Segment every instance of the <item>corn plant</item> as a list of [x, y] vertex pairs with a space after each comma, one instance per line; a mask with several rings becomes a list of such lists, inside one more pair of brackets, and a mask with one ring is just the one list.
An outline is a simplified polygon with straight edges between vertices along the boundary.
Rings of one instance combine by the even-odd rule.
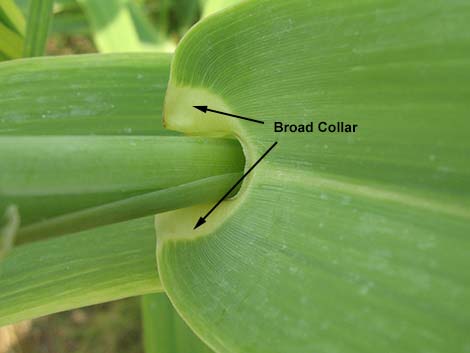
[[[84, 17], [100, 54], [16, 59], [21, 56], [41, 56], [50, 27], [52, 1], [31, 1], [25, 29], [17, 7], [9, 0], [1, 6], [2, 30], [11, 33], [0, 40], [0, 53], [4, 59], [15, 59], [0, 64], [0, 208], [5, 214], [1, 231], [4, 257], [0, 265], [0, 325], [74, 308], [132, 296], [143, 296], [145, 345], [148, 352], [470, 352], [470, 298], [470, 160], [470, 113], [470, 7], [460, 0], [355, 1], [290, 0], [206, 1], [199, 8], [189, 1], [160, 1], [156, 27], [144, 14], [141, 4], [130, 1], [64, 0], [53, 7], [80, 9], [81, 18], [71, 21], [80, 28]], [[201, 20], [181, 37], [199, 15]]]

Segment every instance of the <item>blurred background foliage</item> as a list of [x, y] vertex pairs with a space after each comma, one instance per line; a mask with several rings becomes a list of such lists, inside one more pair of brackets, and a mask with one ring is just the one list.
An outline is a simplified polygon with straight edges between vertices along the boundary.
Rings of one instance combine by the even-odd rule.
[[136, 297], [115, 302], [97, 305], [92, 307], [74, 310], [37, 319], [6, 327], [0, 330], [0, 353], [20, 353], [27, 352], [44, 353], [48, 352], [107, 353], [117, 352], [132, 353], [143, 352], [143, 343], [141, 337], [139, 302]]
[[[157, 51], [172, 52], [179, 41], [189, 28], [201, 18], [240, 1], [240, 0], [83, 0], [53, 0], [51, 27], [47, 30], [49, 34], [45, 55], [58, 55], [77, 54], [97, 52], [114, 52]], [[16, 59], [23, 56], [24, 41], [29, 8], [29, 0], [0, 0], [0, 60]]]
[[[241, 0], [42, 0], [0, 0], [0, 61], [43, 55], [64, 55], [94, 53], [155, 51], [160, 52], [172, 52], [187, 30], [202, 18]], [[149, 353], [160, 352], [189, 353], [208, 352], [212, 351], [194, 335], [178, 315], [164, 293], [137, 297], [56, 314], [6, 327], [0, 328], [0, 353], [82, 352], [93, 353], [121, 352], [125, 353], [144, 352]]]

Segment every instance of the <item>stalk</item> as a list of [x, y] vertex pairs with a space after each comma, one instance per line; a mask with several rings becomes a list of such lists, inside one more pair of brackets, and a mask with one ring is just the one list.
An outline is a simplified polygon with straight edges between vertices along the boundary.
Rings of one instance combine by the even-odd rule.
[[[124, 220], [123, 215], [126, 211], [160, 197], [168, 206], [155, 204], [155, 211], [178, 206], [187, 206], [199, 197], [192, 199], [190, 192], [184, 200], [174, 198], [176, 204], [172, 206], [170, 200], [172, 193], [151, 194], [156, 191], [174, 187], [217, 175], [240, 172], [243, 168], [243, 155], [240, 145], [234, 140], [152, 136], [145, 137], [105, 136], [47, 136], [43, 137], [0, 137], [0, 171], [0, 209], [15, 204], [19, 209], [22, 228], [48, 219], [130, 198], [129, 202], [99, 209], [97, 215], [103, 216], [122, 206], [119, 220]], [[132, 217], [144, 215], [153, 210], [153, 206], [144, 206], [141, 213], [133, 213]], [[149, 197], [135, 198], [136, 196], [150, 194]], [[65, 227], [66, 232], [79, 230]], [[79, 215], [72, 223], [84, 218]], [[186, 194], [191, 187], [183, 189]]]
[[156, 191], [114, 202], [94, 207], [53, 218], [21, 228], [18, 234], [18, 243], [26, 242], [83, 230], [164, 212], [205, 202], [212, 201], [216, 195], [221, 195], [234, 184], [241, 174], [237, 173], [232, 173], [211, 177], [162, 190]]

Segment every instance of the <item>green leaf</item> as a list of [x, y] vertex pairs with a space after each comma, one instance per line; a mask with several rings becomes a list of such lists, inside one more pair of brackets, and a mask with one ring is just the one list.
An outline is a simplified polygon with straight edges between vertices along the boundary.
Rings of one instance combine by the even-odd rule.
[[114, 0], [100, 1], [102, 0], [77, 0], [83, 7], [93, 29], [95, 43], [100, 52], [108, 53], [111, 52], [133, 52], [142, 51], [144, 47], [142, 45], [130, 11], [127, 5], [128, 1]]
[[155, 29], [150, 21], [146, 16], [140, 4], [133, 1], [129, 1], [127, 5], [138, 33], [139, 37], [141, 41], [146, 42], [150, 44], [155, 44], [158, 40], [158, 35]]
[[[470, 301], [470, 201], [470, 165], [469, 161], [470, 61], [470, 8], [466, 2], [442, 0], [426, 1], [291, 1], [251, 0], [208, 18], [189, 32], [176, 51], [165, 106], [166, 126], [190, 134], [237, 135], [244, 147], [248, 165], [252, 165], [274, 141], [280, 142], [244, 182], [237, 197], [216, 209], [203, 226], [193, 231], [194, 223], [212, 207], [212, 203], [159, 215], [156, 219], [160, 278], [174, 305], [195, 332], [218, 352], [372, 352], [397, 351], [463, 352], [470, 348], [470, 312], [464, 309]], [[202, 120], [194, 104], [266, 121], [265, 126], [209, 114]], [[357, 133], [321, 133], [317, 128], [321, 120], [333, 124], [339, 121], [359, 125]], [[313, 122], [314, 133], [274, 133], [274, 121], [302, 125]]]
[[173, 15], [176, 19], [179, 34], [182, 35], [199, 19], [199, 2], [192, 0], [173, 0]]
[[[105, 134], [122, 135], [163, 133], [160, 120], [162, 99], [168, 75], [169, 56], [136, 54], [32, 59], [0, 66], [3, 81], [1, 127], [6, 136], [0, 137], [0, 195], [0, 206], [8, 205], [10, 200], [20, 207], [23, 226], [30, 221], [24, 211], [23, 202], [32, 207], [31, 217], [51, 216], [50, 212], [64, 212], [78, 204], [74, 198], [87, 198], [87, 189], [101, 188], [106, 194], [98, 200], [102, 204], [110, 193], [134, 194], [191, 181], [204, 175], [211, 176], [219, 171], [240, 170], [243, 162], [239, 147], [234, 141], [221, 141], [192, 138], [149, 136], [78, 136], [82, 134]], [[0, 265], [0, 325], [71, 308], [162, 290], [155, 276], [153, 217], [145, 219], [101, 228], [53, 240], [16, 248]], [[105, 205], [88, 211], [94, 218], [92, 226], [100, 225], [103, 216], [111, 216], [112, 223], [131, 216], [136, 217], [157, 207], [161, 211], [207, 199], [213, 199], [233, 183], [234, 175], [222, 175], [128, 199], [121, 203]], [[65, 224], [54, 219], [33, 226], [33, 231], [48, 236]], [[1, 240], [9, 243], [19, 224], [19, 216], [14, 216], [2, 227]], [[83, 227], [90, 219], [68, 214], [74, 223], [71, 228]], [[217, 155], [227, 162], [216, 165]], [[186, 161], [178, 161], [178, 150]], [[184, 175], [182, 180], [176, 175], [185, 169]], [[91, 197], [99, 195], [91, 189]], [[66, 232], [72, 231], [67, 223]], [[86, 105], [87, 111], [79, 110]]]
[[127, 54], [86, 55], [39, 58], [1, 63], [0, 68], [0, 125], [0, 135], [87, 135], [91, 134], [108, 135], [157, 135], [168, 134], [163, 128], [161, 121], [163, 100], [169, 75], [170, 55], [164, 54], [135, 53]]
[[59, 11], [64, 11], [75, 10], [80, 7], [77, 0], [54, 0], [54, 12]]
[[200, 0], [203, 6], [203, 10], [202, 17], [206, 17], [209, 15], [236, 4], [241, 2], [241, 0]]
[[29, 5], [25, 39], [23, 56], [28, 57], [43, 56], [45, 51], [47, 40], [51, 25], [52, 19], [52, 14], [53, 0], [30, 0]]
[[90, 34], [90, 29], [87, 20], [84, 15], [80, 12], [61, 12], [54, 15], [54, 20], [52, 26], [52, 33], [56, 35], [86, 35]]
[[6, 58], [13, 59], [22, 57], [22, 52], [23, 38], [17, 33], [4, 25], [0, 21], [0, 39], [1, 37], [0, 46], [0, 54], [4, 55]]
[[2, 0], [0, 3], [0, 22], [17, 33], [23, 36], [25, 32], [25, 20], [23, 15], [21, 11], [15, 3], [14, 0]]
[[23, 14], [27, 14], [29, 2], [29, 0], [13, 0], [22, 12]]
[[161, 293], [149, 294], [142, 297], [142, 306], [143, 328], [145, 353], [208, 353], [212, 352], [189, 328], [183, 320], [179, 316], [165, 294]]
[[16, 247], [0, 264], [0, 326], [57, 312], [117, 299], [162, 291], [155, 266], [155, 235], [153, 217], [148, 217], [49, 240]]
[[244, 159], [239, 144], [229, 141], [140, 135], [172, 135], [164, 130], [159, 119], [169, 68], [169, 56], [151, 54], [113, 54], [31, 59], [0, 65], [0, 77], [5, 84], [0, 88], [0, 99], [3, 109], [0, 113], [0, 135], [8, 135], [0, 138], [0, 169], [6, 171], [0, 174], [0, 210], [12, 203], [20, 208], [22, 226], [20, 239], [40, 238], [146, 215], [153, 211], [160, 211], [189, 205], [205, 198], [218, 196], [218, 187], [211, 186], [215, 193], [208, 192], [211, 182], [198, 190], [193, 190], [198, 184], [183, 186], [185, 197], [179, 198], [177, 190], [160, 193], [156, 191], [216, 175], [241, 171]]

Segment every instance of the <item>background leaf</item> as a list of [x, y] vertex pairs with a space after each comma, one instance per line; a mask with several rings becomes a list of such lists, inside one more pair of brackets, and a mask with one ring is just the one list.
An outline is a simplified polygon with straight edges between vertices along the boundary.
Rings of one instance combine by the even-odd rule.
[[52, 21], [52, 9], [54, 1], [52, 0], [30, 0], [29, 5], [25, 38], [23, 55], [26, 57], [42, 56], [45, 52], [46, 44]]
[[126, 5], [126, 1], [113, 0], [105, 2], [98, 0], [79, 0], [92, 25], [96, 47], [102, 52], [116, 52], [120, 51], [125, 52], [138, 51], [142, 50], [138, 35], [132, 22], [132, 18]]
[[18, 34], [0, 22], [0, 36], [2, 39], [0, 43], [0, 54], [4, 55], [6, 58], [11, 59], [20, 58], [22, 55], [22, 48], [23, 38]]
[[223, 9], [234, 5], [242, 1], [243, 0], [200, 0], [201, 4], [202, 4], [203, 10], [202, 17], [206, 17], [209, 15], [219, 11]]
[[144, 340], [145, 353], [208, 353], [212, 352], [188, 327], [179, 316], [165, 294], [161, 293], [149, 294], [142, 297], [142, 309]]
[[23, 15], [21, 11], [17, 6], [13, 0], [2, 0], [0, 3], [0, 20], [4, 25], [13, 30], [18, 34], [24, 36], [25, 30], [25, 20]]
[[91, 24], [93, 31], [95, 43], [100, 52], [108, 53], [113, 52], [134, 52], [150, 50], [173, 51], [173, 46], [158, 37], [149, 21], [136, 3], [130, 0], [123, 1], [119, 0], [113, 0], [105, 2], [98, 0], [79, 0]]
[[62, 12], [55, 14], [52, 28], [52, 32], [57, 35], [67, 35], [90, 34], [91, 32], [86, 18], [83, 13], [77, 12]]

